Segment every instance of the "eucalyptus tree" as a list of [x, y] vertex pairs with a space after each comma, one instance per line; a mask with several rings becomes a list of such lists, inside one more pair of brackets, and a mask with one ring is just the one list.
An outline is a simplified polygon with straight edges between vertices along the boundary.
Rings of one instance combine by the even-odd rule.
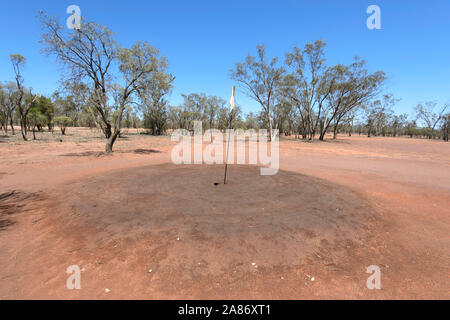
[[249, 112], [245, 117], [245, 125], [246, 129], [258, 129], [259, 127], [257, 116], [252, 112]]
[[272, 109], [276, 103], [277, 92], [281, 84], [285, 70], [282, 66], [278, 66], [278, 58], [276, 57], [269, 61], [267, 60], [266, 53], [266, 48], [262, 45], [257, 45], [257, 57], [249, 55], [246, 58], [244, 62], [236, 63], [235, 68], [231, 72], [231, 79], [237, 81], [240, 86], [246, 95], [258, 102], [262, 109], [267, 120], [268, 127], [270, 134], [270, 139], [273, 139], [273, 123], [271, 115]]
[[407, 114], [403, 114], [399, 115], [393, 115], [391, 122], [392, 136], [395, 137], [398, 135], [400, 135], [407, 124], [408, 116]]
[[207, 115], [208, 101], [208, 97], [203, 93], [200, 94], [196, 93], [192, 93], [187, 95], [186, 94], [182, 94], [184, 101], [182, 107], [183, 116], [186, 123], [185, 128], [189, 130], [193, 130], [193, 125], [194, 121], [203, 121], [201, 122], [207, 121], [208, 117]]
[[282, 89], [283, 94], [297, 107], [301, 120], [303, 135], [308, 136], [311, 141], [313, 141], [317, 132], [318, 127], [322, 117], [325, 101], [332, 91], [334, 84], [334, 74], [330, 73], [325, 63], [324, 50], [326, 44], [323, 40], [318, 40], [313, 43], [306, 44], [303, 50], [295, 46], [291, 52], [286, 54], [285, 61], [291, 72], [284, 78]]
[[221, 98], [214, 95], [212, 95], [207, 97], [205, 111], [208, 123], [208, 128], [216, 128], [217, 124], [218, 111], [226, 107], [227, 103], [224, 99]]
[[[89, 21], [82, 21], [81, 29], [69, 30], [63, 27], [56, 18], [52, 18], [40, 11], [40, 18], [43, 31], [41, 43], [44, 47], [43, 52], [55, 56], [57, 60], [65, 70], [64, 76], [66, 80], [84, 84], [90, 88], [90, 102], [94, 115], [99, 117], [98, 124], [107, 140], [105, 149], [107, 153], [111, 153], [115, 142], [120, 133], [122, 118], [125, 107], [131, 101], [142, 84], [142, 80], [158, 70], [159, 51], [145, 42], [138, 42], [129, 49], [120, 47], [115, 41], [112, 32], [108, 28]], [[115, 74], [120, 74], [120, 80], [115, 82]]]
[[222, 131], [225, 131], [230, 128], [230, 118], [231, 120], [231, 128], [235, 129], [238, 128], [243, 128], [244, 124], [242, 117], [242, 111], [241, 107], [236, 105], [230, 113], [230, 108], [225, 103], [219, 107], [217, 117], [216, 128]]
[[8, 131], [8, 127], [9, 123], [8, 122], [9, 118], [8, 105], [8, 96], [6, 91], [0, 83], [0, 117], [1, 125], [7, 135]]
[[376, 97], [380, 93], [383, 84], [386, 79], [385, 72], [379, 71], [370, 74], [366, 67], [366, 61], [360, 60], [357, 56], [350, 66], [339, 65], [332, 67], [328, 71], [332, 79], [332, 89], [326, 100], [328, 105], [325, 109], [324, 123], [320, 135], [320, 140], [322, 140], [332, 122], [333, 124], [333, 138], [336, 139], [338, 127], [341, 121], [345, 119], [348, 113], [359, 107], [366, 104]]
[[14, 70], [17, 92], [14, 96], [14, 103], [16, 108], [19, 112], [21, 129], [22, 137], [24, 141], [27, 141], [27, 116], [32, 106], [34, 101], [38, 98], [38, 95], [33, 94], [31, 88], [27, 90], [24, 86], [24, 80], [22, 75], [22, 71], [26, 63], [26, 58], [19, 54], [11, 54], [10, 59]]
[[429, 101], [427, 102], [418, 104], [414, 109], [416, 116], [416, 120], [422, 120], [426, 127], [429, 131], [428, 138], [431, 139], [434, 133], [437, 126], [444, 118], [445, 112], [449, 106], [449, 104], [446, 104], [436, 111], [437, 102], [433, 101]]
[[[53, 130], [52, 129], [52, 124], [55, 111], [54, 105], [51, 99], [47, 97], [43, 96], [39, 96], [32, 104], [30, 111], [34, 111], [34, 121], [35, 127], [37, 127], [40, 132], [43, 126], [41, 122], [44, 122], [44, 125], [47, 125], [49, 131]], [[41, 116], [45, 117], [43, 121]]]
[[73, 121], [70, 117], [64, 116], [58, 116], [54, 118], [54, 122], [60, 129], [62, 135], [65, 135], [66, 133], [66, 129]]
[[72, 95], [64, 95], [59, 91], [55, 91], [52, 95], [53, 105], [54, 103], [55, 109], [55, 115], [58, 116], [64, 116], [69, 117], [73, 120], [74, 124], [76, 122], [72, 119], [78, 119], [79, 115], [78, 114], [77, 105], [75, 101], [75, 97]]
[[58, 105], [60, 114], [71, 118], [73, 126], [77, 126], [81, 125], [83, 113], [87, 113], [93, 122], [96, 123], [98, 128], [100, 128], [98, 122], [99, 118], [95, 109], [94, 104], [90, 104], [91, 92], [89, 86], [85, 83], [74, 81], [64, 81], [60, 89], [53, 94], [55, 105]]
[[394, 98], [392, 94], [385, 94], [379, 99], [373, 101], [365, 107], [366, 118], [368, 131], [368, 137], [371, 137], [374, 130], [377, 137], [380, 133], [384, 135], [386, 133], [386, 129], [393, 115], [393, 107], [399, 100]]
[[341, 121], [344, 123], [342, 123], [347, 129], [348, 136], [352, 136], [355, 120], [357, 116], [357, 109], [353, 109], [345, 115], [344, 119]]
[[291, 134], [290, 133], [293, 128], [293, 123], [295, 116], [295, 108], [289, 100], [280, 98], [275, 106], [273, 114], [274, 125], [275, 129], [279, 129], [279, 132], [284, 132], [286, 136]]
[[166, 57], [162, 57], [157, 61], [155, 72], [148, 74], [140, 79], [137, 88], [137, 93], [139, 100], [138, 105], [144, 117], [144, 126], [151, 130], [153, 135], [159, 135], [163, 134], [167, 126], [168, 116], [167, 101], [166, 97], [172, 90], [175, 77], [167, 72], [168, 64]]
[[[219, 118], [218, 120], [219, 112], [221, 109], [225, 108], [227, 102], [223, 99], [214, 95], [212, 95], [207, 97], [206, 101], [205, 112], [205, 116], [208, 123], [208, 129], [218, 128]], [[211, 144], [213, 141], [213, 135], [210, 136]]]
[[405, 125], [405, 132], [410, 138], [414, 138], [413, 137], [417, 131], [417, 121], [415, 120], [410, 120], [412, 121], [408, 121]]
[[445, 115], [444, 114], [443, 119], [442, 129], [443, 135], [443, 140], [447, 142], [449, 141], [450, 125], [450, 113], [449, 113]]
[[175, 130], [176, 129], [186, 129], [185, 124], [186, 123], [185, 118], [184, 111], [182, 107], [183, 106], [169, 106], [168, 109], [169, 111], [168, 116], [168, 120], [170, 124], [171, 129]]
[[41, 112], [38, 108], [38, 107], [33, 106], [29, 111], [27, 115], [27, 121], [32, 131], [33, 136], [33, 140], [36, 140], [36, 128], [37, 128], [39, 132], [46, 123], [47, 125], [47, 117], [43, 114]]
[[[15, 135], [14, 122], [14, 111], [16, 107], [16, 100], [18, 97], [19, 93], [17, 89], [17, 85], [11, 81], [2, 84], [1, 86], [3, 94], [3, 100], [2, 109], [5, 115], [6, 123], [9, 119], [9, 124], [11, 128], [12, 134]], [[7, 127], [5, 127], [5, 131], [7, 134]], [[5, 124], [8, 125], [8, 123]]]

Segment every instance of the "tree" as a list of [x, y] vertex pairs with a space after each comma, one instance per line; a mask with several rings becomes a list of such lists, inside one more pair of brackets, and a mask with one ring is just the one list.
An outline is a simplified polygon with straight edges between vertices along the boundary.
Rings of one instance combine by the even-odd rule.
[[386, 78], [385, 73], [381, 71], [370, 74], [366, 68], [366, 62], [356, 57], [353, 63], [349, 66], [338, 65], [332, 68], [327, 72], [331, 74], [332, 82], [332, 89], [330, 93], [327, 97], [328, 106], [324, 116], [325, 118], [320, 137], [322, 141], [332, 121], [333, 123], [333, 139], [336, 139], [337, 135], [338, 127], [342, 120], [346, 118], [347, 114], [367, 103], [372, 99], [379, 94], [382, 85]]
[[202, 122], [207, 120], [207, 113], [206, 115], [208, 97], [203, 93], [199, 94], [195, 93], [192, 93], [188, 95], [182, 94], [184, 101], [182, 108], [182, 113], [183, 111], [182, 117], [185, 123], [184, 125], [187, 130], [194, 130], [193, 125], [194, 121], [202, 121]]
[[303, 50], [295, 47], [292, 52], [286, 54], [286, 64], [291, 72], [284, 77], [280, 92], [280, 95], [298, 109], [295, 115], [298, 131], [305, 139], [309, 136], [310, 142], [314, 140], [316, 134], [319, 130], [320, 135], [319, 139], [323, 140], [326, 133], [332, 124], [334, 136], [336, 138], [339, 125], [343, 122], [351, 121], [355, 110], [379, 94], [381, 87], [386, 78], [385, 73], [381, 71], [369, 73], [366, 67], [366, 62], [356, 57], [353, 63], [347, 66], [341, 64], [331, 67], [327, 67], [324, 52], [326, 44], [323, 40], [318, 40], [313, 43], [306, 44]]
[[57, 116], [63, 115], [72, 119], [75, 124], [76, 119], [78, 119], [79, 115], [78, 107], [75, 101], [75, 97], [72, 95], [66, 95], [64, 96], [61, 91], [57, 91], [53, 93], [52, 97], [54, 104], [54, 111]]
[[450, 125], [450, 113], [449, 113], [443, 116], [443, 123], [442, 127], [443, 135], [443, 140], [447, 142], [449, 141]]
[[245, 128], [248, 129], [259, 129], [258, 120], [257, 116], [252, 112], [249, 112], [245, 117]]
[[406, 134], [410, 136], [411, 139], [415, 134], [417, 130], [417, 125], [416, 120], [413, 120], [406, 123], [405, 128]]
[[290, 133], [293, 128], [293, 120], [295, 116], [295, 110], [293, 106], [289, 100], [284, 99], [280, 98], [274, 108], [273, 117], [274, 128], [279, 130], [279, 132], [284, 132], [286, 136], [291, 134]]
[[[82, 121], [83, 113], [85, 113], [85, 118], [91, 117], [90, 121], [91, 119], [95, 124], [96, 117], [94, 113], [90, 111], [90, 100], [91, 92], [89, 87], [85, 83], [81, 83], [72, 81], [66, 81], [62, 83], [61, 89], [53, 94], [53, 98], [55, 102], [59, 108], [59, 115], [64, 115], [71, 118], [74, 126], [80, 125], [80, 121]], [[97, 127], [101, 130], [100, 126]]]
[[40, 96], [33, 102], [31, 111], [32, 109], [36, 109], [41, 115], [45, 117], [46, 120], [45, 120], [42, 126], [41, 122], [40, 120], [38, 124], [35, 125], [37, 126], [39, 131], [41, 131], [42, 127], [44, 125], [48, 125], [47, 126], [49, 131], [53, 130], [52, 129], [52, 125], [54, 113], [54, 105], [50, 98], [48, 98], [44, 96]]
[[[11, 130], [13, 135], [15, 135], [14, 122], [14, 111], [16, 107], [16, 100], [19, 93], [17, 89], [17, 85], [13, 82], [8, 82], [1, 85], [3, 94], [3, 98], [2, 111], [4, 115], [6, 123], [9, 119]], [[5, 127], [5, 131], [7, 134], [7, 127]]]
[[41, 113], [37, 107], [32, 107], [29, 111], [27, 115], [27, 122], [30, 126], [32, 130], [33, 136], [33, 140], [36, 140], [36, 136], [35, 132], [37, 127], [40, 132], [43, 125], [44, 126], [47, 122], [47, 117]]
[[215, 96], [208, 96], [206, 100], [205, 112], [208, 123], [208, 127], [209, 129], [217, 127], [216, 126], [217, 118], [219, 110], [220, 110], [226, 107], [226, 101], [223, 99], [219, 97]]
[[286, 65], [290, 68], [291, 72], [284, 78], [282, 90], [283, 94], [290, 100], [293, 105], [297, 107], [299, 116], [301, 117], [300, 126], [304, 137], [309, 136], [310, 141], [314, 140], [322, 115], [325, 101], [331, 92], [334, 84], [333, 73], [328, 72], [325, 62], [324, 53], [325, 41], [318, 40], [313, 43], [306, 44], [303, 50], [295, 47], [292, 52], [286, 54]]
[[185, 129], [185, 119], [184, 112], [182, 106], [169, 106], [169, 114], [168, 118], [171, 126], [171, 129]]
[[382, 99], [378, 99], [372, 102], [366, 107], [365, 107], [367, 123], [368, 133], [368, 137], [371, 137], [373, 130], [375, 130], [375, 134], [377, 137], [380, 133], [385, 134], [385, 130], [388, 125], [389, 121], [392, 116], [393, 112], [392, 108], [399, 100], [394, 98], [392, 94], [384, 94]]
[[[145, 42], [138, 42], [129, 49], [122, 48], [116, 44], [110, 30], [93, 22], [83, 21], [81, 28], [74, 31], [69, 31], [61, 26], [57, 20], [41, 12], [40, 19], [44, 31], [41, 42], [44, 46], [44, 52], [50, 55], [54, 55], [69, 74], [69, 78], [76, 83], [83, 84], [90, 88], [90, 107], [93, 115], [99, 117], [97, 124], [101, 129], [107, 140], [105, 149], [107, 153], [111, 153], [115, 142], [120, 133], [123, 112], [127, 104], [131, 101], [133, 96], [142, 84], [142, 80], [158, 70], [158, 57], [159, 51]], [[113, 83], [113, 71], [114, 65], [121, 76], [121, 83]]]
[[392, 117], [392, 121], [391, 125], [392, 129], [392, 133], [393, 137], [396, 137], [404, 128], [407, 124], [407, 120], [408, 118], [407, 114], [404, 114], [400, 115], [395, 115]]
[[275, 104], [276, 93], [281, 84], [285, 70], [283, 67], [277, 66], [278, 62], [278, 58], [276, 57], [269, 62], [267, 60], [265, 47], [262, 45], [258, 45], [257, 50], [258, 56], [255, 58], [254, 56], [248, 55], [243, 63], [236, 63], [235, 68], [231, 72], [231, 79], [235, 80], [243, 89], [246, 95], [258, 102], [262, 108], [266, 116], [271, 140], [273, 137], [273, 124], [271, 116], [272, 109]]
[[58, 116], [54, 118], [54, 123], [60, 128], [62, 136], [66, 134], [66, 128], [71, 124], [73, 120], [70, 118], [66, 116]]
[[0, 83], [0, 123], [4, 130], [6, 135], [8, 133], [9, 107], [8, 99], [8, 95], [6, 91]]
[[170, 92], [173, 87], [173, 83], [176, 78], [172, 75], [167, 73], [168, 63], [166, 57], [161, 57], [156, 64], [156, 69], [154, 73], [148, 74], [140, 80], [140, 84], [137, 89], [138, 96], [140, 101], [139, 105], [144, 117], [144, 126], [149, 129], [150, 129], [153, 135], [160, 135], [165, 132], [167, 125], [168, 118], [167, 101], [165, 98]]
[[438, 102], [430, 101], [427, 102], [418, 104], [414, 109], [416, 116], [416, 120], [422, 120], [425, 124], [429, 131], [428, 138], [431, 139], [434, 133], [435, 129], [438, 124], [443, 118], [445, 112], [449, 105], [445, 104], [438, 112], [435, 112], [436, 107]]
[[224, 132], [228, 129], [230, 128], [230, 119], [232, 119], [231, 128], [234, 129], [243, 127], [242, 115], [242, 111], [240, 107], [239, 106], [235, 106], [231, 113], [230, 111], [230, 107], [225, 104], [219, 108], [217, 118], [217, 129], [218, 129]]
[[17, 89], [17, 93], [18, 94], [14, 95], [16, 108], [18, 109], [20, 117], [21, 132], [24, 141], [27, 141], [27, 117], [28, 113], [34, 102], [38, 97], [37, 95], [33, 95], [31, 89], [29, 89], [29, 94], [25, 93], [25, 89], [23, 83], [22, 70], [25, 65], [26, 61], [25, 57], [19, 54], [11, 54], [10, 59], [14, 70]]

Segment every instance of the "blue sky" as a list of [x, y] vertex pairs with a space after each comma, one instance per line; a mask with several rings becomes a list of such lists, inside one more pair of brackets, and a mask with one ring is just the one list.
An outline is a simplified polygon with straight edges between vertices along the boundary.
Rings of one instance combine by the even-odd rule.
[[[41, 31], [37, 15], [40, 9], [52, 15], [58, 15], [64, 24], [67, 17], [66, 10], [68, 5], [75, 4], [79, 6], [84, 18], [106, 25], [116, 33], [118, 42], [129, 48], [136, 40], [146, 40], [161, 51], [169, 60], [171, 72], [176, 76], [175, 89], [169, 99], [172, 104], [180, 104], [182, 100], [181, 93], [204, 93], [218, 95], [227, 100], [233, 84], [228, 73], [237, 61], [242, 61], [248, 53], [255, 54], [256, 44], [265, 44], [270, 57], [277, 56], [281, 58], [295, 45], [303, 47], [305, 43], [320, 39], [327, 41], [326, 55], [329, 64], [349, 63], [356, 54], [367, 60], [371, 71], [384, 70], [389, 77], [386, 90], [402, 100], [396, 106], [396, 113], [410, 112], [416, 103], [435, 99], [441, 104], [450, 100], [450, 0], [421, 1], [407, 0], [322, 0], [224, 1], [217, 0], [201, 1], [146, 0], [110, 1], [98, 0], [36, 1], [4, 1], [0, 9], [0, 28], [2, 35], [0, 46], [0, 81], [13, 80], [13, 73], [8, 54], [19, 53], [27, 57], [27, 65], [24, 71], [25, 83], [41, 93], [50, 94], [57, 88], [60, 74], [54, 59], [40, 54], [41, 46], [39, 42]], [[366, 8], [372, 4], [380, 6], [382, 30], [368, 30], [366, 26]], [[236, 99], [245, 112], [260, 110], [256, 103], [238, 92]]]

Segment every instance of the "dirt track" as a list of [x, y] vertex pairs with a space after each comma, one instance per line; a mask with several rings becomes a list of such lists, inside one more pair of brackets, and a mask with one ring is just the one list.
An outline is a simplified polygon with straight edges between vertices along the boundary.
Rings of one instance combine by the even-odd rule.
[[[170, 163], [171, 139], [132, 135], [118, 142], [115, 155], [102, 156], [103, 141], [55, 141], [17, 144], [4, 140], [0, 145], [0, 249], [0, 299], [70, 298], [205, 299], [224, 298], [228, 299], [367, 298], [450, 298], [450, 145], [443, 142], [398, 138], [342, 137], [336, 142], [305, 143], [282, 139], [280, 146], [281, 172], [274, 177], [261, 177], [257, 168], [231, 165], [229, 186], [212, 186], [222, 173], [222, 167], [200, 166], [176, 167]], [[76, 264], [82, 268], [82, 290], [66, 290], [66, 267]], [[368, 265], [379, 265], [382, 273], [382, 290], [368, 290], [366, 286]]]

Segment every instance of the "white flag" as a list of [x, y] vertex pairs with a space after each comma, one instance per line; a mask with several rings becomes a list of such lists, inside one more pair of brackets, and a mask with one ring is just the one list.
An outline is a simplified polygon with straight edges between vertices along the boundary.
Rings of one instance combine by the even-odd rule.
[[230, 99], [230, 110], [232, 111], [234, 109], [235, 105], [235, 86], [233, 86], [232, 89], [232, 91]]

